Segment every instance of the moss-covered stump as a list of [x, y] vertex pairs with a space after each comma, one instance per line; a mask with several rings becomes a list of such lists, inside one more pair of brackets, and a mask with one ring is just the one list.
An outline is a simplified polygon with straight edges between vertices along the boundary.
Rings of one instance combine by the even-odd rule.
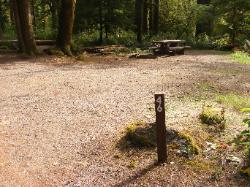
[[[128, 125], [128, 126], [125, 130], [124, 135], [118, 143], [118, 147], [122, 150], [127, 149], [152, 149], [156, 148], [157, 144], [156, 139], [156, 124], [154, 123], [147, 123], [140, 121], [138, 122], [132, 123]], [[199, 154], [200, 150], [199, 146], [196, 143], [194, 138], [187, 133], [181, 132], [176, 131], [172, 129], [167, 129], [167, 134], [166, 138], [168, 145], [169, 150], [174, 152], [181, 156], [190, 157], [194, 156]]]
[[202, 123], [207, 125], [212, 126], [217, 130], [223, 130], [225, 129], [226, 121], [225, 116], [225, 112], [224, 108], [217, 108], [210, 106], [203, 106], [203, 109], [199, 117]]

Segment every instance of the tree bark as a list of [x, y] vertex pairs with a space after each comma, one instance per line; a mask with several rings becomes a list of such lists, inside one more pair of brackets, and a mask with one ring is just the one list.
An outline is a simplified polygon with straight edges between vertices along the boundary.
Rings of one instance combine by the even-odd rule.
[[33, 32], [32, 19], [30, 9], [30, 5], [29, 0], [18, 0], [18, 7], [20, 18], [19, 16], [20, 20], [22, 35], [25, 47], [25, 53], [32, 56], [36, 54], [37, 52], [37, 50]]
[[50, 5], [50, 9], [52, 18], [52, 29], [56, 29], [58, 26], [58, 4], [57, 0], [52, 0]]
[[99, 5], [99, 43], [102, 44], [103, 42], [103, 2], [104, 1], [100, 0]]
[[34, 0], [29, 1], [31, 2], [31, 10], [33, 25], [34, 31], [36, 31], [36, 23], [35, 10], [35, 4]]
[[24, 40], [23, 39], [21, 26], [20, 19], [20, 14], [18, 8], [17, 0], [12, 0], [12, 8], [14, 19], [16, 30], [17, 37], [18, 41], [18, 44], [20, 52], [24, 52], [25, 50]]
[[0, 41], [3, 37], [3, 25], [4, 27], [3, 14], [2, 4], [1, 0], [0, 1]]
[[148, 0], [150, 1], [149, 4], [149, 30], [151, 36], [153, 32], [153, 10], [154, 0]]
[[28, 55], [32, 56], [36, 54], [37, 54], [37, 50], [33, 32], [32, 22], [32, 18], [31, 16], [29, 0], [13, 0], [12, 3], [15, 20], [17, 36], [19, 43], [20, 51], [25, 53]]
[[143, 5], [144, 3], [143, 8], [143, 33], [146, 33], [147, 35], [148, 31], [148, 6], [149, 8], [148, 4], [148, 0], [144, 0]]
[[159, 29], [159, 0], [154, 0], [154, 6], [153, 21], [153, 33], [156, 34], [158, 33]]
[[141, 44], [142, 42], [142, 31], [143, 23], [142, 25], [143, 21], [142, 19], [143, 15], [143, 0], [136, 0], [135, 2], [136, 18], [137, 34], [137, 42]]
[[67, 55], [72, 56], [72, 50], [71, 52], [72, 42], [72, 35], [74, 22], [75, 14], [75, 8], [76, 0], [61, 0], [61, 6], [59, 20], [59, 26], [57, 40], [57, 47], [58, 47]]

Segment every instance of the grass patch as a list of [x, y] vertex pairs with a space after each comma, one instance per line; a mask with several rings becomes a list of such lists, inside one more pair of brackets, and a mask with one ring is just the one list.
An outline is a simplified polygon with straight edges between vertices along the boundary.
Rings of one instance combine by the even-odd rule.
[[222, 109], [211, 107], [213, 106], [203, 106], [203, 109], [199, 117], [203, 124], [211, 125], [217, 127], [221, 130], [225, 129], [225, 122], [226, 124], [225, 115], [225, 111], [222, 107]]
[[236, 52], [235, 51], [232, 55], [231, 53], [231, 58], [241, 64], [250, 64], [250, 57], [247, 53], [239, 51]]
[[250, 106], [250, 98], [248, 97], [241, 96], [231, 93], [224, 95], [219, 95], [216, 97], [216, 101], [221, 104], [223, 104], [231, 107], [237, 110], [239, 110], [243, 108], [249, 108]]

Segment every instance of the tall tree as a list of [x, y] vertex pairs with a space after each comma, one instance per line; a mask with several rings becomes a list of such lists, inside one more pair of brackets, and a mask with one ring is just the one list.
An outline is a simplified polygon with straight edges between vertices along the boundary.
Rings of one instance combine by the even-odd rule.
[[103, 42], [103, 0], [100, 0], [99, 5], [99, 43], [102, 44]]
[[71, 52], [72, 44], [72, 35], [74, 22], [75, 14], [75, 8], [76, 0], [61, 0], [60, 14], [59, 17], [59, 26], [57, 40], [57, 47], [61, 49], [66, 55], [72, 56], [72, 50]]
[[149, 11], [149, 5], [148, 0], [144, 0], [143, 3], [143, 32], [147, 34], [148, 33], [149, 25], [149, 17], [148, 19]]
[[143, 27], [142, 29], [143, 25], [143, 0], [136, 0], [135, 3], [136, 19], [137, 35], [137, 41], [138, 43], [142, 43], [142, 31]]
[[2, 1], [0, 0], [0, 41], [3, 37], [3, 31], [4, 23], [3, 25], [4, 21], [3, 18], [4, 20], [2, 5]]
[[31, 13], [30, 8], [30, 4], [29, 0], [12, 0], [13, 11], [15, 19], [16, 29], [18, 39], [19, 43], [20, 51], [27, 54], [32, 56], [36, 54], [37, 52], [36, 44], [35, 42], [33, 30]]
[[58, 24], [58, 10], [59, 4], [58, 0], [52, 0], [49, 2], [50, 12], [51, 10], [52, 24], [52, 28], [55, 29], [57, 28]]
[[154, 34], [157, 34], [159, 30], [159, 9], [160, 3], [159, 5], [159, 0], [154, 0], [154, 4], [153, 19], [153, 27], [152, 29]]

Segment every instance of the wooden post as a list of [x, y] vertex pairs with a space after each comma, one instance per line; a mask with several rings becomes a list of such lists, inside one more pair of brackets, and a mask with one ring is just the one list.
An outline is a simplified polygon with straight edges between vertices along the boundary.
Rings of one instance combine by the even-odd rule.
[[165, 115], [165, 99], [164, 94], [155, 94], [155, 102], [156, 120], [156, 127], [157, 145], [158, 163], [163, 163], [167, 161], [167, 153], [166, 138], [166, 134]]

